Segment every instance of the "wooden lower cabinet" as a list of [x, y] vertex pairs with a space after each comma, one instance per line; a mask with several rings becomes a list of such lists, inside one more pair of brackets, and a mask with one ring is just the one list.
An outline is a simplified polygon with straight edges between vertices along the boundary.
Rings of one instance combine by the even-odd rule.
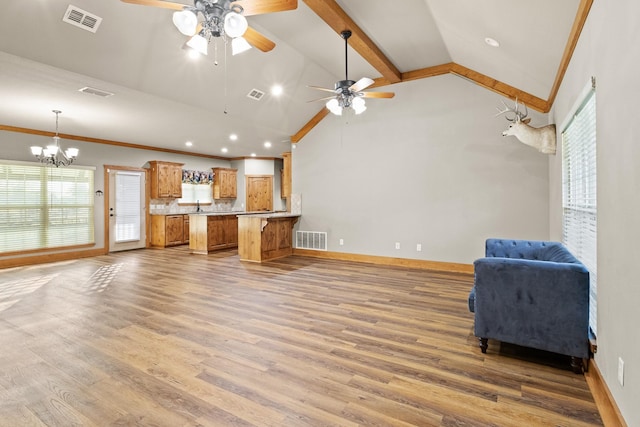
[[165, 247], [181, 245], [189, 242], [189, 215], [177, 214], [175, 215], [151, 215], [151, 247]]
[[292, 255], [293, 251], [292, 231], [295, 223], [297, 222], [299, 215], [253, 215], [243, 216], [239, 218], [239, 235], [238, 251], [241, 260], [246, 261], [260, 262]]
[[192, 253], [204, 254], [221, 249], [234, 248], [238, 246], [238, 219], [236, 214], [228, 215], [210, 215], [194, 214], [190, 216], [190, 234], [189, 247]]

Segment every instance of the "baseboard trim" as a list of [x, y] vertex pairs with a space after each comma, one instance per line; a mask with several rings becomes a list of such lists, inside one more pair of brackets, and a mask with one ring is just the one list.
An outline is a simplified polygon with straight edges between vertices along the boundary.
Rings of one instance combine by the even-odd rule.
[[47, 263], [72, 260], [77, 259], [97, 256], [104, 255], [109, 252], [104, 248], [90, 250], [76, 251], [63, 252], [31, 256], [11, 258], [3, 260], [0, 260], [0, 269]]
[[300, 256], [338, 260], [360, 262], [374, 264], [405, 267], [437, 271], [469, 274], [473, 274], [473, 264], [465, 264], [445, 262], [423, 260], [389, 257], [346, 253], [300, 249], [294, 249], [293, 255]]
[[584, 374], [587, 383], [595, 402], [605, 427], [628, 427], [619, 409], [594, 360], [590, 361], [589, 371]]

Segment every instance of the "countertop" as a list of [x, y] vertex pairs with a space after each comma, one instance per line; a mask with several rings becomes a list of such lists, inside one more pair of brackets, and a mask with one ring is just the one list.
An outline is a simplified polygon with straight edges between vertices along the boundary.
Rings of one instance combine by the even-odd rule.
[[245, 215], [264, 217], [268, 218], [271, 217], [277, 217], [300, 216], [299, 215], [284, 211], [275, 211], [271, 212], [257, 211], [248, 212], [244, 211], [233, 211], [229, 212], [195, 212], [189, 213], [189, 215], [208, 216], [219, 216], [234, 215], [238, 215], [247, 216]]
[[279, 218], [294, 217], [298, 217], [302, 216], [300, 214], [296, 214], [289, 212], [262, 212], [258, 213], [248, 213], [244, 216], [250, 217], [261, 218]]

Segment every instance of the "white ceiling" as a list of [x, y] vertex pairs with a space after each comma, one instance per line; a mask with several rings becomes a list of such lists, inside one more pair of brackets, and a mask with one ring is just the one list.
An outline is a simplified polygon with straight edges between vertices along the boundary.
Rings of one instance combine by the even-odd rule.
[[[251, 155], [275, 157], [290, 149], [289, 137], [302, 128], [324, 105], [310, 101], [327, 95], [306, 86], [314, 85], [332, 88], [335, 81], [344, 79], [344, 40], [301, 0], [296, 10], [248, 17], [249, 24], [276, 43], [276, 48], [266, 54], [255, 49], [236, 56], [226, 55], [224, 43], [217, 41], [218, 65], [214, 64], [215, 41], [210, 43], [208, 56], [192, 62], [181, 47], [186, 40], [171, 23], [171, 10], [123, 3], [118, 0], [2, 0], [0, 12], [0, 124], [46, 131], [55, 131], [54, 109], [61, 110], [60, 133], [222, 156], [238, 157]], [[550, 93], [580, 0], [404, 0], [397, 2], [378, 0], [340, 0], [336, 1], [401, 72], [454, 62], [546, 100]], [[104, 19], [95, 34], [61, 22], [69, 3]], [[380, 73], [349, 47], [349, 79], [380, 77]], [[367, 100], [369, 108], [400, 108], [400, 98]], [[87, 85], [116, 94], [106, 99], [77, 91]], [[260, 102], [246, 96], [254, 87], [267, 93]], [[277, 98], [268, 93], [272, 84], [284, 85], [284, 94]], [[484, 44], [484, 37], [496, 38], [502, 45], [496, 49]], [[236, 142], [228, 141], [231, 132], [240, 136]], [[392, 85], [375, 90], [394, 91]], [[274, 146], [269, 149], [262, 145], [269, 140]], [[190, 149], [184, 145], [187, 140], [194, 142]]]

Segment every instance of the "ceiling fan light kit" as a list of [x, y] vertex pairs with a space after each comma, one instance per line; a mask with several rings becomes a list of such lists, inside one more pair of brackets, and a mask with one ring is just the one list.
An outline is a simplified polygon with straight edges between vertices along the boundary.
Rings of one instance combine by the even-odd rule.
[[349, 30], [341, 31], [341, 35], [345, 42], [345, 80], [341, 80], [335, 83], [334, 90], [315, 86], [310, 86], [311, 88], [334, 93], [334, 96], [322, 98], [320, 100], [328, 100], [325, 105], [328, 110], [335, 115], [341, 116], [345, 109], [349, 109], [354, 111], [356, 115], [360, 114], [367, 109], [364, 97], [379, 98], [392, 98], [395, 94], [391, 92], [361, 92], [365, 89], [373, 84], [374, 80], [364, 77], [357, 81], [350, 80], [348, 77], [348, 39], [352, 34]]
[[207, 45], [212, 37], [220, 37], [226, 42], [231, 40], [233, 56], [254, 47], [264, 52], [268, 52], [275, 47], [275, 43], [257, 31], [249, 27], [246, 16], [264, 14], [297, 9], [298, 0], [280, 0], [276, 2], [272, 0], [247, 0], [244, 8], [241, 4], [244, 0], [193, 0], [193, 7], [183, 4], [170, 1], [156, 0], [120, 0], [125, 3], [163, 8], [174, 10], [172, 20], [175, 27], [183, 34], [191, 38], [184, 44], [193, 51], [207, 56]]

